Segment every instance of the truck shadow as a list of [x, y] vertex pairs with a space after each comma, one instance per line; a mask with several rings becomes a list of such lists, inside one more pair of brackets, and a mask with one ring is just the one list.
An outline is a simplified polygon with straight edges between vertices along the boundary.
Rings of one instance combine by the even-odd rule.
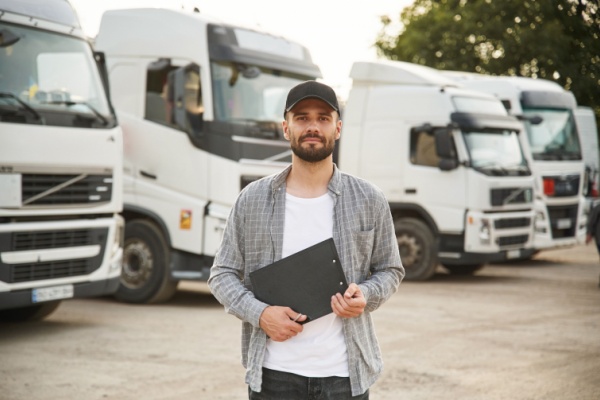
[[115, 305], [121, 304], [136, 307], [167, 307], [171, 306], [186, 307], [206, 307], [211, 308], [223, 306], [216, 300], [212, 294], [188, 289], [178, 289], [175, 293], [172, 298], [162, 303], [144, 304], [135, 304], [122, 302], [111, 296], [108, 296], [89, 300], [93, 301], [111, 303]]
[[163, 304], [169, 305], [189, 307], [209, 307], [213, 308], [217, 307], [221, 308], [222, 306], [211, 293], [207, 293], [201, 292], [195, 290], [183, 289], [178, 289], [174, 296], [168, 302]]
[[435, 284], [440, 283], [459, 283], [482, 284], [514, 283], [523, 279], [520, 277], [510, 277], [504, 276], [486, 275], [483, 270], [473, 275], [453, 275], [443, 271], [439, 271], [431, 278], [428, 281], [424, 282], [407, 281], [406, 283], [415, 283], [419, 284], [426, 283], [431, 283]]
[[66, 331], [81, 330], [85, 330], [98, 324], [88, 320], [74, 321], [47, 320], [34, 321], [14, 322], [4, 321], [0, 320], [0, 353], [2, 353], [2, 346], [15, 340], [21, 341], [46, 340], [50, 336], [56, 336], [64, 334]]
[[564, 262], [554, 261], [549, 260], [545, 259], [532, 259], [528, 260], [516, 260], [497, 262], [486, 264], [485, 268], [497, 266], [507, 267], [524, 268], [554, 267], [564, 267]]

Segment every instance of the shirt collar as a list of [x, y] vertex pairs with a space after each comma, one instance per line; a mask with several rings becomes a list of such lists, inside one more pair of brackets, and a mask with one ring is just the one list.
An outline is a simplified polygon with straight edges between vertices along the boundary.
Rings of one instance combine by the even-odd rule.
[[[342, 189], [342, 178], [341, 173], [335, 163], [333, 164], [334, 170], [333, 175], [328, 185], [328, 189], [336, 195], [341, 195]], [[285, 187], [286, 178], [291, 170], [292, 166], [291, 164], [281, 172], [275, 176], [271, 184], [272, 189], [273, 193], [282, 188], [286, 188]]]

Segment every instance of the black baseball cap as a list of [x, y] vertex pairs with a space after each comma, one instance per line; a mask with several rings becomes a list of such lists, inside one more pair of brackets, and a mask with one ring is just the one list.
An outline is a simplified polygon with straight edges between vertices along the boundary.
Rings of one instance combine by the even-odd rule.
[[292, 88], [288, 94], [284, 114], [284, 119], [287, 112], [291, 110], [296, 104], [303, 100], [310, 98], [315, 98], [324, 101], [340, 115], [340, 111], [336, 94], [332, 88], [324, 84], [311, 80], [299, 84]]

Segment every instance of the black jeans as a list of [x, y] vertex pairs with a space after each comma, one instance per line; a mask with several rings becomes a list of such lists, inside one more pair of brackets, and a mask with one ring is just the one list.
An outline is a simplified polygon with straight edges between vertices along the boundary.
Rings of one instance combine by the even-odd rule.
[[350, 380], [346, 377], [339, 377], [309, 378], [295, 374], [272, 370], [263, 367], [263, 372], [261, 392], [254, 392], [249, 387], [248, 391], [250, 400], [344, 400], [348, 399], [363, 400], [369, 400], [369, 391], [367, 390], [364, 394], [352, 397], [351, 393]]

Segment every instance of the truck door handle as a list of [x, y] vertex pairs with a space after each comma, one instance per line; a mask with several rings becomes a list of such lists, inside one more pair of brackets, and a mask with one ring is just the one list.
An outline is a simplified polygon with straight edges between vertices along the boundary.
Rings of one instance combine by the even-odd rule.
[[405, 194], [416, 194], [417, 192], [417, 190], [413, 188], [408, 188], [406, 189], [405, 190]]
[[157, 176], [153, 174], [151, 174], [142, 170], [140, 170], [140, 175], [147, 178], [156, 180], [157, 178]]

